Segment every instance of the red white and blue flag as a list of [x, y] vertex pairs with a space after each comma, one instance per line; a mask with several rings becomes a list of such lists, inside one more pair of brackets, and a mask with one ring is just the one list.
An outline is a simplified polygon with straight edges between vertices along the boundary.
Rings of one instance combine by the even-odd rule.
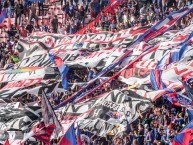
[[[147, 42], [156, 37], [159, 35], [160, 35], [167, 31], [179, 20], [191, 12], [192, 12], [193, 8], [191, 7], [187, 7], [175, 12], [168, 16], [164, 19], [159, 22], [155, 25], [153, 26], [131, 43], [131, 45], [129, 45], [129, 48], [132, 48], [137, 44], [143, 41]], [[58, 108], [65, 105], [69, 102], [77, 102], [77, 100], [79, 100], [85, 97], [99, 86], [101, 86], [101, 84], [96, 87], [92, 90], [85, 92], [97, 79], [113, 69], [117, 66], [121, 64], [132, 52], [132, 50], [130, 49], [126, 49], [125, 53], [122, 55], [111, 64], [103, 69], [102, 71], [97, 74], [98, 75], [86, 84], [88, 85], [85, 86], [73, 95], [56, 107], [57, 108]], [[118, 72], [119, 75], [120, 73], [120, 71], [122, 71], [127, 68], [128, 68], [128, 65]], [[104, 82], [103, 84], [104, 84], [114, 78], [112, 77], [111, 79]], [[149, 49], [143, 52], [142, 54], [145, 54], [150, 48]], [[140, 58], [142, 56], [140, 56], [136, 58]], [[155, 32], [156, 30], [156, 34]]]
[[52, 62], [53, 63], [58, 67], [61, 77], [62, 85], [65, 90], [68, 90], [68, 84], [66, 75], [67, 75], [69, 68], [64, 64], [62, 59], [60, 57], [52, 55], [53, 54], [49, 53], [49, 57]]
[[61, 139], [58, 144], [59, 145], [77, 145], [76, 140], [75, 132], [74, 127], [74, 122], [71, 126]]
[[0, 23], [1, 25], [4, 20], [6, 16], [6, 9], [4, 8], [1, 13], [0, 18]]
[[44, 122], [46, 127], [51, 125], [54, 124], [56, 133], [58, 136], [61, 131], [62, 133], [62, 126], [60, 122], [58, 120], [54, 111], [53, 110], [53, 109], [44, 91], [42, 91], [42, 103], [41, 101], [42, 105], [41, 103], [42, 109], [42, 114]]
[[78, 124], [77, 125], [76, 132], [75, 133], [76, 135], [77, 145], [82, 145], [80, 134], [80, 130]]
[[193, 121], [192, 121], [187, 125], [186, 126], [180, 133], [179, 133], [174, 137], [174, 141], [173, 141], [172, 145], [189, 145], [189, 144], [193, 139]]

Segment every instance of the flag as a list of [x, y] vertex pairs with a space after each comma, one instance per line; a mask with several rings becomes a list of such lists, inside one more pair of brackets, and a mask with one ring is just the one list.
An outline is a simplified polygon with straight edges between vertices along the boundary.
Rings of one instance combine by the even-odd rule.
[[78, 145], [76, 143], [76, 139], [74, 131], [74, 122], [65, 134], [61, 139], [59, 143], [57, 144], [60, 145]]
[[68, 84], [66, 76], [68, 72], [69, 68], [64, 64], [62, 59], [60, 57], [56, 56], [53, 55], [49, 53], [49, 57], [52, 63], [53, 63], [58, 67], [61, 77], [62, 85], [65, 90], [68, 90]]
[[6, 139], [3, 145], [10, 145], [8, 139]]
[[[111, 80], [115, 77], [117, 76], [124, 70], [135, 63], [136, 61], [140, 59], [145, 55], [151, 51], [155, 51], [157, 48], [157, 46], [153, 46], [155, 47], [148, 48], [148, 50], [144, 51], [143, 52], [140, 56], [136, 57], [129, 63], [118, 72], [114, 75], [111, 78], [95, 87], [91, 90], [87, 91], [88, 88], [95, 82], [98, 77], [100, 77], [108, 72], [113, 69], [125, 60], [131, 52], [131, 49], [127, 49], [124, 54], [117, 58], [116, 61], [115, 61], [106, 67], [100, 72], [94, 78], [88, 82], [86, 86], [85, 86], [70, 97], [54, 108], [56, 109], [67, 104], [68, 102], [72, 102], [72, 101], [76, 102], [79, 101], [84, 98], [91, 93], [103, 85], [107, 82]], [[169, 15], [165, 18], [161, 20], [155, 25], [153, 26], [144, 33], [132, 41], [132, 43], [127, 46], [130, 48], [131, 48], [143, 41], [147, 42], [161, 34], [162, 34], [167, 31], [174, 25], [176, 24], [178, 20], [179, 20], [191, 12], [193, 8], [192, 9], [192, 5], [190, 8], [187, 7], [179, 10]], [[155, 32], [156, 30], [156, 34]]]
[[0, 18], [0, 25], [2, 23], [6, 16], [6, 9], [4, 8], [1, 13]]
[[34, 127], [33, 128], [32, 130], [34, 134], [33, 137], [36, 138], [36, 139], [41, 141], [47, 144], [51, 143], [50, 142], [50, 138], [54, 130], [54, 126], [55, 128], [54, 124], [52, 124], [46, 127], [46, 126], [41, 123], [39, 124]]
[[82, 145], [81, 139], [80, 136], [80, 130], [78, 125], [77, 123], [76, 133], [76, 137], [77, 145]]
[[192, 121], [188, 124], [187, 124], [185, 128], [179, 133], [174, 137], [174, 141], [173, 141], [172, 145], [188, 145], [192, 139], [193, 135], [192, 137], [193, 131], [193, 121]]
[[188, 120], [190, 123], [193, 119], [193, 109], [187, 109], [188, 119]]
[[45, 92], [43, 90], [42, 92], [42, 105], [41, 103], [42, 110], [42, 114], [45, 125], [47, 127], [50, 125], [54, 124], [55, 126], [55, 130], [57, 135], [60, 135], [58, 134], [62, 131], [62, 127], [61, 124], [58, 120], [49, 101], [46, 96]]

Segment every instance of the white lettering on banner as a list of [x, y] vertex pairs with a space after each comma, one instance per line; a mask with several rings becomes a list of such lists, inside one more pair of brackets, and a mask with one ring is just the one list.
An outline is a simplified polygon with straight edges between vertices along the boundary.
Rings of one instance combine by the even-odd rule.
[[[120, 46], [123, 42], [125, 48], [127, 43], [128, 45], [135, 36], [136, 35], [142, 34], [142, 32], [137, 33], [133, 36], [131, 36], [130, 31], [130, 29], [128, 30], [121, 31], [117, 33], [112, 33], [106, 32], [95, 34], [74, 35], [70, 36], [63, 36], [63, 39], [61, 36], [55, 35], [51, 36], [48, 34], [50, 36], [46, 36], [45, 34], [40, 37], [36, 36], [31, 37], [32, 41], [36, 38], [39, 38], [38, 41], [45, 43], [45, 42], [50, 45], [54, 44], [55, 43], [55, 47], [62, 48], [63, 46], [63, 49], [77, 49], [75, 45], [72, 44], [75, 43], [83, 43], [83, 46], [78, 48], [85, 49], [98, 50], [99, 46], [102, 47], [107, 47], [109, 43], [113, 43], [113, 45], [120, 44]], [[145, 31], [143, 27], [137, 29], [141, 29], [144, 31]], [[54, 42], [52, 42], [53, 40]], [[96, 49], [93, 49], [94, 48]]]
[[176, 102], [183, 105], [192, 105], [192, 100], [190, 100], [186, 98], [184, 98], [186, 97], [182, 95], [182, 97], [179, 95], [177, 95], [176, 98], [177, 99]]
[[63, 60], [66, 61], [73, 61], [77, 59], [75, 58], [79, 58], [77, 57], [81, 55], [78, 54], [73, 54], [69, 55], [66, 59]]
[[103, 40], [107, 37], [106, 36], [105, 34], [98, 34], [98, 36], [97, 34], [95, 38], [92, 38], [92, 41], [105, 41]]
[[93, 111], [93, 117], [98, 117], [99, 112], [103, 109], [96, 109], [94, 110]]
[[87, 119], [79, 123], [81, 129], [85, 129], [91, 131], [89, 132], [94, 132], [98, 134], [100, 136], [106, 136], [107, 134], [108, 133], [114, 129], [115, 128], [117, 127], [113, 124], [107, 122], [100, 119], [92, 120], [87, 120]]
[[[146, 110], [149, 107], [150, 103], [151, 105], [150, 100], [138, 97], [135, 97], [129, 94], [128, 95], [118, 90], [114, 90], [107, 94], [106, 94], [100, 98], [96, 99], [88, 100], [78, 105], [79, 104], [74, 104], [72, 108], [76, 108], [76, 111], [69, 108], [69, 109], [65, 111], [68, 116], [68, 112], [72, 115], [70, 112], [74, 112], [77, 116], [77, 113], [82, 113], [83, 110], [86, 111], [90, 109], [93, 110], [87, 114], [89, 115], [85, 118], [78, 119], [78, 123], [81, 129], [85, 129], [91, 132], [95, 132], [100, 135], [104, 136], [108, 133], [113, 130], [114, 130], [115, 135], [116, 133], [124, 131], [124, 126], [126, 125], [126, 118], [130, 124], [131, 123], [136, 119], [137, 119], [139, 115], [137, 111], [136, 110], [138, 109], [142, 111]], [[118, 124], [123, 127], [123, 128], [115, 129], [117, 128], [116, 124]], [[80, 108], [78, 108], [74, 106], [78, 106]], [[87, 106], [90, 105], [89, 107]]]
[[[182, 16], [178, 14], [170, 16], [170, 20], [167, 19], [161, 23], [158, 23], [154, 29], [149, 29], [151, 33], [145, 33], [144, 37], [140, 37], [139, 41], [135, 41], [145, 30], [145, 28], [141, 28], [135, 27], [136, 31], [133, 29], [124, 30], [117, 33], [107, 32], [103, 32], [96, 34], [72, 35], [62, 35], [43, 33], [37, 33], [31, 37], [32, 42], [37, 40], [41, 42], [36, 45], [31, 43], [32, 49], [25, 54], [30, 56], [29, 58], [25, 57], [18, 66], [20, 67], [32, 65], [33, 66], [48, 66], [53, 65], [49, 59], [48, 54], [40, 50], [47, 49], [43, 46], [54, 47], [54, 52], [56, 51], [65, 50], [65, 52], [60, 52], [56, 55], [61, 57], [66, 65], [71, 66], [75, 66], [79, 65], [93, 67], [98, 67], [103, 68], [107, 66], [101, 73], [111, 71], [115, 66], [121, 68], [122, 66], [126, 68], [131, 60], [139, 60], [141, 54], [146, 54], [146, 50], [153, 47], [148, 44], [140, 42], [142, 41], [147, 42], [152, 38], [160, 34], [168, 28], [173, 25], [176, 21], [174, 17], [180, 18]], [[97, 132], [97, 135], [106, 136], [108, 132], [113, 130], [115, 134], [125, 131], [125, 129], [119, 126], [126, 127], [126, 119], [130, 124], [139, 117], [138, 111], [144, 112], [151, 105], [151, 101], [131, 93], [124, 94], [123, 91], [115, 90], [107, 94], [102, 95], [96, 99], [88, 99], [84, 102], [73, 104], [69, 104], [65, 109], [66, 121], [79, 118], [80, 128], [84, 129], [91, 132]], [[23, 76], [25, 80], [8, 83], [1, 91], [1, 97], [9, 96], [10, 98], [22, 92], [29, 92], [30, 88], [23, 88], [35, 84], [39, 81], [34, 79], [29, 80], [25, 78], [28, 75], [35, 76], [35, 71]], [[157, 62], [165, 55], [170, 52], [174, 45], [167, 45], [168, 41], [164, 46], [162, 43], [158, 49], [150, 49], [155, 51], [144, 56], [136, 66], [132, 65], [133, 68], [137, 66], [147, 68], [151, 68], [155, 67]], [[168, 73], [164, 69], [161, 77], [166, 85], [170, 81], [176, 80], [167, 76], [171, 76], [171, 72], [180, 73], [180, 75], [188, 76], [192, 76], [193, 74], [186, 69], [191, 69], [193, 67], [191, 63], [181, 63], [187, 65], [185, 69], [181, 69], [181, 67], [172, 66], [172, 70]], [[8, 126], [12, 127], [15, 129], [26, 130], [28, 126], [33, 120], [31, 117], [22, 117], [15, 118], [8, 122]], [[56, 91], [56, 87], [46, 88], [45, 91]], [[7, 75], [7, 80], [16, 78], [17, 76], [11, 75]], [[85, 92], [90, 86], [83, 86], [81, 92]], [[127, 47], [134, 42], [140, 44], [133, 47]], [[74, 99], [81, 99], [77, 92], [77, 95], [72, 97]], [[150, 79], [148, 74], [147, 81], [145, 77], [144, 82], [149, 84], [148, 80]], [[39, 92], [45, 88], [39, 88], [33, 87]], [[177, 98], [177, 101], [188, 103], [178, 98]], [[82, 52], [88, 53], [89, 55], [85, 57], [85, 56]], [[146, 91], [142, 93], [147, 97]], [[156, 33], [153, 32], [156, 28], [158, 29]], [[113, 63], [118, 59], [118, 63]], [[170, 70], [170, 66], [168, 66], [168, 71]], [[6, 76], [0, 76], [1, 79]], [[141, 81], [137, 80], [135, 81], [138, 83]], [[40, 44], [44, 44], [41, 48]], [[39, 50], [42, 54], [38, 54]], [[192, 55], [190, 51], [188, 55]], [[110, 77], [108, 81], [113, 79]], [[82, 114], [86, 113], [86, 117]], [[166, 37], [172, 36], [171, 34]], [[118, 123], [119, 127], [116, 127]], [[87, 84], [91, 85], [90, 82]], [[13, 114], [16, 112], [12, 111]], [[181, 41], [184, 40], [180, 38]], [[172, 83], [173, 87], [174, 83]], [[7, 111], [11, 111], [7, 109]]]
[[[55, 50], [87, 50], [92, 52], [102, 50], [106, 48], [113, 48], [126, 47], [134, 40], [132, 39], [136, 37], [135, 35], [138, 35], [145, 31], [145, 27], [136, 27], [135, 29], [137, 32], [133, 36], [133, 28], [131, 29], [121, 31], [117, 33], [105, 32], [95, 34], [73, 35], [65, 36], [67, 35], [51, 35], [47, 33], [36, 33], [32, 35], [31, 35], [29, 40], [33, 42], [32, 47], [34, 43], [38, 43], [38, 50], [44, 49], [44, 50], [48, 48], [44, 47], [48, 44], [49, 44], [49, 46], [53, 44]], [[94, 59], [88, 62], [78, 62], [78, 58], [79, 59], [84, 59], [77, 54], [68, 55], [68, 53], [58, 54], [57, 55], [63, 57], [61, 58], [65, 61], [63, 62], [69, 63], [70, 61], [77, 61], [76, 63], [73, 62], [72, 65], [79, 65], [89, 67], [95, 67], [99, 64], [99, 68], [102, 68], [112, 63], [116, 60], [118, 56], [122, 55], [122, 51], [118, 54], [117, 55], [115, 51], [112, 57], [112, 58], [106, 58], [109, 56], [105, 56], [101, 57], [102, 54], [99, 55], [94, 57], [100, 57], [100, 59], [97, 58], [97, 63]], [[31, 54], [29, 59], [25, 57], [19, 65], [19, 67], [32, 66], [49, 66], [52, 64], [47, 56], [43, 58], [44, 54], [40, 55], [40, 56], [34, 53], [35, 54]], [[109, 50], [106, 55], [108, 55], [113, 52]], [[88, 59], [92, 59], [92, 53]], [[39, 42], [34, 42], [37, 38]], [[108, 59], [108, 61], [106, 61], [103, 57]], [[132, 35], [131, 37], [131, 33], [132, 31]], [[114, 61], [113, 59], [115, 56]], [[71, 67], [71, 64], [67, 64], [70, 65]]]
[[[13, 129], [18, 130], [23, 130], [21, 131], [27, 130], [29, 126], [33, 125], [32, 122], [33, 122], [38, 119], [39, 119], [41, 115], [41, 111], [40, 107], [35, 107], [33, 106], [24, 108], [20, 106], [21, 107], [20, 109], [14, 108], [6, 108], [8, 107], [7, 105], [5, 109], [3, 109], [3, 111], [1, 107], [1, 115], [0, 113], [1, 119], [1, 123], [4, 123], [6, 127], [7, 130]], [[1, 128], [2, 130], [2, 127]]]
[[107, 107], [111, 109], [116, 111], [119, 110], [120, 106], [119, 104], [116, 104], [112, 102], [106, 101], [104, 101], [100, 104]]
[[7, 124], [7, 128], [10, 129], [14, 128], [15, 129], [25, 130], [29, 128], [27, 127], [31, 124], [28, 124], [33, 121], [27, 116], [23, 116], [25, 117], [16, 118], [6, 123]]
[[18, 68], [21, 67], [36, 66], [40, 66], [42, 67], [47, 66], [51, 66], [52, 64], [47, 54], [42, 54], [44, 55], [34, 55], [30, 57], [25, 57], [27, 58], [21, 59], [23, 60], [19, 63]]

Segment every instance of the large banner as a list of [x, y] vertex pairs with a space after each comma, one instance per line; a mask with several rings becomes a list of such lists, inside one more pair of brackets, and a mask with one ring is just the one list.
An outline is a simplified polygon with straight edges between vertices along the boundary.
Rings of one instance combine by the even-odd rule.
[[[128, 29], [119, 31], [115, 33], [111, 32], [104, 32], [87, 34], [77, 35], [65, 35], [53, 34], [42, 32], [36, 32], [29, 36], [30, 41], [33, 42], [37, 43], [37, 41], [46, 45], [46, 44], [52, 46], [51, 48], [57, 49], [57, 50], [61, 49], [66, 50], [81, 50], [96, 51], [101, 50], [105, 48], [112, 47], [121, 47], [125, 48], [129, 45], [128, 44], [132, 42], [132, 39], [136, 39], [137, 38], [150, 28], [150, 26], [135, 26]], [[22, 45], [22, 42], [19, 44]]]
[[[74, 35], [60, 35], [56, 34], [50, 35], [49, 33], [39, 32], [34, 33], [29, 37], [30, 41], [26, 40], [22, 40], [18, 42], [16, 48], [21, 54], [20, 58], [23, 58], [17, 67], [40, 66], [50, 66], [52, 65], [46, 52], [50, 49], [51, 54], [57, 55], [63, 59], [64, 63], [72, 67], [84, 66], [85, 67], [95, 67], [102, 68], [109, 65], [116, 60], [119, 56], [123, 55], [129, 45], [149, 28], [149, 26], [144, 27], [133, 27], [127, 30], [123, 30], [116, 33], [108, 32], [103, 32], [94, 34]], [[46, 45], [51, 45], [51, 47]]]
[[[191, 55], [189, 51], [191, 51], [190, 47], [187, 51], [186, 48], [191, 46], [192, 40], [192, 35], [193, 35], [190, 30], [192, 27], [191, 25], [177, 33], [173, 33], [169, 35], [171, 37], [167, 39], [169, 40], [159, 41], [159, 44], [155, 45], [158, 47], [156, 50], [149, 53], [142, 57], [141, 60], [133, 64], [133, 68], [129, 69], [122, 72], [119, 78], [121, 81], [129, 85], [140, 84], [145, 84], [150, 83], [150, 70], [154, 70], [157, 67], [161, 67], [163, 70], [170, 63], [174, 62], [175, 61], [179, 61], [180, 57], [181, 59], [185, 56]], [[168, 35], [164, 35], [164, 37], [168, 38]]]
[[[191, 7], [187, 7], [175, 12], [168, 16], [164, 19], [159, 22], [147, 30], [146, 31], [145, 33], [141, 35], [132, 42], [128, 47], [131, 48], [143, 41], [147, 42], [161, 34], [162, 34], [167, 31], [174, 25], [176, 24], [176, 22], [191, 12], [192, 12], [193, 8], [193, 6], [189, 6]], [[141, 57], [146, 55], [146, 53], [153, 51], [155, 51], [156, 47], [151, 47], [147, 50], [146, 50], [143, 52], [137, 57], [133, 59], [132, 60], [130, 64], [129, 62], [126, 66], [114, 75], [108, 80], [94, 88], [95, 89], [90, 90], [85, 93], [83, 93], [84, 91], [88, 89], [88, 87], [96, 81], [97, 77], [100, 77], [113, 69], [126, 59], [131, 52], [132, 52], [131, 49], [125, 51], [125, 53], [119, 57], [116, 61], [111, 64], [103, 69], [94, 79], [89, 82], [87, 86], [84, 87], [72, 96], [59, 105], [57, 108], [63, 105], [66, 105], [67, 102], [71, 102], [75, 100], [76, 99], [82, 99], [86, 96], [91, 93], [104, 84], [120, 74], [121, 70], [122, 71], [131, 65], [131, 63], [134, 63], [134, 62], [139, 60]], [[156, 30], [156, 34], [155, 32]]]
[[[105, 136], [110, 133], [117, 134], [121, 133], [126, 130], [126, 125], [127, 123], [131, 123], [136, 120], [139, 116], [138, 111], [142, 112], [146, 111], [151, 104], [151, 101], [147, 99], [140, 97], [132, 96], [128, 93], [126, 94], [118, 90], [115, 90], [99, 98], [88, 100], [84, 102], [73, 105], [70, 105], [63, 108], [64, 116], [63, 120], [64, 119], [74, 119], [78, 117], [78, 121], [77, 121], [81, 129], [85, 129], [93, 133], [97, 133], [100, 136]], [[83, 114], [88, 114], [83, 119]], [[79, 115], [82, 115], [82, 116], [79, 119]]]

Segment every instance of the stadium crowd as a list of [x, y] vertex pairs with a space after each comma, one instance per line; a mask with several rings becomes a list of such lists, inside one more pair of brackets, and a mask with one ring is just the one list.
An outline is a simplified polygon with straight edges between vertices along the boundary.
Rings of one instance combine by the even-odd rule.
[[[95, 19], [100, 12], [99, 22], [95, 23], [94, 30], [97, 31], [110, 31], [115, 32], [120, 30], [129, 28], [136, 25], [150, 25], [162, 19], [169, 14], [185, 6], [193, 4], [191, 0], [126, 0], [122, 5], [117, 7], [114, 14], [110, 13], [104, 14], [103, 10], [105, 6], [107, 6], [110, 1], [106, 0], [85, 0], [81, 1], [75, 0], [65, 1], [67, 0], [56, 1], [40, 0], [36, 3], [26, 0], [23, 1], [19, 0], [2, 0], [0, 3], [0, 12], [4, 7], [11, 11], [11, 17], [12, 23], [10, 27], [5, 24], [1, 25], [0, 34], [1, 37], [0, 42], [0, 69], [8, 69], [13, 67], [13, 65], [19, 62], [18, 54], [14, 47], [18, 39], [29, 36], [32, 33], [38, 31], [43, 31], [52, 33], [69, 34], [74, 34], [90, 22]], [[140, 114], [140, 118], [136, 121], [129, 125], [127, 130], [121, 138], [108, 135], [106, 138], [97, 136], [96, 134], [92, 134], [83, 130], [81, 132], [81, 137], [83, 145], [161, 145], [172, 145], [173, 138], [188, 122], [185, 108], [172, 106], [170, 103], [162, 98], [160, 98], [155, 103], [145, 114]], [[78, 71], [80, 70], [74, 70], [68, 78], [68, 81], [72, 83], [81, 82], [85, 82], [93, 78], [98, 72], [95, 68]], [[49, 99], [52, 105], [54, 106], [59, 104], [80, 89], [80, 86], [72, 86], [67, 93], [58, 93], [56, 92], [50, 95]], [[115, 79], [101, 88], [95, 91], [91, 96], [95, 96], [103, 94], [118, 87], [119, 85], [119, 89], [126, 87], [125, 85]], [[41, 97], [38, 96], [28, 95], [21, 98], [14, 99], [11, 101], [18, 101], [24, 104], [28, 104], [32, 102], [36, 102], [40, 105]], [[185, 28], [188, 24], [192, 23], [193, 13], [190, 13], [177, 24], [172, 29], [180, 29]], [[86, 34], [94, 31], [88, 28], [85, 32]], [[57, 140], [52, 140], [51, 143], [53, 145], [57, 144]], [[98, 80], [93, 86], [97, 85], [102, 80]], [[37, 143], [27, 143], [25, 144], [35, 144]]]
[[[170, 103], [163, 99], [159, 99], [146, 113], [142, 114], [139, 111], [140, 115], [139, 119], [132, 123], [133, 124], [128, 125], [127, 130], [121, 137], [115, 136], [110, 135], [110, 134], [105, 137], [101, 137], [86, 131], [87, 130], [81, 130], [81, 140], [83, 145], [172, 145], [173, 139], [179, 132], [188, 122], [188, 120], [185, 109], [180, 107], [172, 106]], [[56, 145], [60, 139], [57, 140], [53, 139], [55, 140], [51, 140], [51, 145]], [[59, 97], [61, 96], [56, 94], [54, 98], [61, 98]], [[25, 143], [29, 145], [30, 142]], [[192, 145], [193, 143], [193, 142], [189, 144]], [[161, 104], [165, 104], [166, 105], [161, 105]]]
[[168, 104], [162, 99], [160, 99], [160, 100], [156, 102], [154, 106], [144, 114], [140, 114], [140, 118], [136, 121], [133, 123], [129, 125], [127, 130], [121, 138], [120, 137], [116, 137], [108, 136], [105, 138], [101, 138], [96, 135], [89, 135], [89, 133], [86, 134], [90, 137], [85, 140], [82, 141], [86, 143], [84, 144], [103, 145], [155, 145], [172, 145], [173, 137], [177, 135], [180, 130], [184, 127], [187, 122], [187, 118], [185, 115], [185, 110], [182, 108], [176, 108], [172, 106], [168, 105], [159, 105], [162, 104]]

